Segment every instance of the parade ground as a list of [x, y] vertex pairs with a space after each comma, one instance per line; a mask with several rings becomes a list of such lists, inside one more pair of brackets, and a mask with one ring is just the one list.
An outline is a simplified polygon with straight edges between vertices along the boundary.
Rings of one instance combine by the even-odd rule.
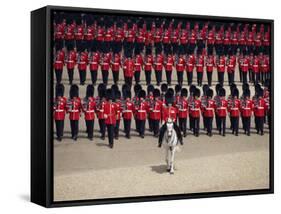
[[[153, 137], [151, 132], [147, 130], [144, 139], [140, 138], [135, 131], [135, 120], [132, 121], [131, 139], [126, 139], [123, 130], [123, 123], [121, 119], [119, 139], [114, 141], [114, 149], [109, 149], [108, 144], [108, 139], [100, 140], [98, 120], [95, 120], [94, 135], [93, 142], [87, 139], [85, 122], [82, 114], [79, 124], [79, 134], [77, 142], [71, 139], [70, 126], [67, 114], [65, 121], [64, 137], [61, 143], [54, 139], [54, 201], [94, 199], [125, 197], [175, 194], [240, 190], [260, 189], [269, 188], [269, 148], [270, 144], [268, 124], [265, 125], [265, 132], [263, 136], [257, 135], [254, 126], [254, 116], [251, 122], [251, 136], [244, 135], [240, 118], [240, 125], [239, 136], [232, 135], [229, 128], [230, 122], [227, 116], [227, 129], [225, 137], [219, 135], [215, 127], [215, 119], [213, 123], [213, 136], [209, 137], [203, 129], [202, 117], [200, 124], [201, 128], [199, 137], [194, 137], [190, 129], [184, 141], [184, 145], [180, 147], [180, 151], [176, 153], [175, 160], [176, 170], [173, 176], [166, 172], [164, 148], [158, 148], [158, 138]], [[65, 87], [65, 96], [68, 97], [69, 88], [67, 71], [63, 70], [63, 83]], [[85, 86], [79, 86], [81, 98], [85, 96], [85, 88], [90, 82], [90, 72], [87, 70], [87, 81]], [[217, 81], [217, 72], [213, 71], [213, 90]], [[79, 84], [78, 70], [75, 70], [74, 83]], [[228, 96], [229, 90], [227, 82], [227, 73], [225, 73], [225, 88]], [[141, 83], [146, 91], [144, 72], [142, 72]], [[123, 83], [123, 72], [120, 70], [120, 90]], [[173, 71], [173, 88], [176, 83], [176, 72]], [[154, 72], [152, 72], [152, 84], [156, 85]], [[236, 68], [235, 81], [239, 80], [239, 73]], [[188, 88], [185, 73], [183, 86]], [[241, 95], [242, 91], [240, 82], [236, 82]], [[112, 74], [110, 71], [109, 84], [112, 84]], [[206, 73], [204, 72], [203, 84], [206, 84]], [[251, 83], [251, 97], [254, 93], [254, 89]], [[167, 81], [163, 71], [163, 82]], [[196, 83], [196, 72], [194, 72], [194, 83]], [[101, 78], [101, 72], [99, 72], [99, 81]], [[97, 96], [97, 89], [94, 94]], [[148, 122], [145, 127], [148, 128]]]

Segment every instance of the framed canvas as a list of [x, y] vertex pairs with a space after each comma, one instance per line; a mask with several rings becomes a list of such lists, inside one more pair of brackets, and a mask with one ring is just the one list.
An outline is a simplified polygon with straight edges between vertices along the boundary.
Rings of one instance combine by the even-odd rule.
[[273, 193], [274, 181], [273, 161], [274, 149], [273, 81], [274, 77], [274, 27], [273, 20], [147, 12], [50, 6], [31, 11], [31, 201], [46, 207], [166, 200]]

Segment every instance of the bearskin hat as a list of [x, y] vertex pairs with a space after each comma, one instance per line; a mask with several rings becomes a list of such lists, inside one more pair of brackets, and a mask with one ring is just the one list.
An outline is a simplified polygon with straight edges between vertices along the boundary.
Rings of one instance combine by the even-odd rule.
[[173, 97], [174, 99], [174, 92], [168, 89], [165, 95], [165, 99], [167, 104], [172, 104], [174, 100]]
[[222, 97], [225, 97], [226, 95], [226, 90], [224, 88], [220, 88], [218, 92], [218, 95]]
[[216, 84], [215, 88], [217, 95], [219, 91], [222, 87], [222, 85], [218, 83], [219, 84]]
[[142, 90], [142, 86], [138, 84], [137, 83], [134, 87], [134, 90], [135, 96], [138, 96], [139, 91]]
[[168, 87], [169, 86], [165, 83], [161, 84], [161, 92], [164, 93], [167, 91]]
[[121, 93], [120, 90], [116, 90], [118, 91], [114, 91], [114, 96], [115, 100], [119, 99], [120, 101], [121, 97]]
[[79, 87], [75, 84], [73, 85], [71, 85], [70, 92], [70, 98], [77, 97], [79, 96]]
[[123, 97], [124, 95], [127, 91], [131, 91], [130, 86], [128, 84], [124, 84], [122, 87], [122, 91]]
[[249, 84], [248, 83], [244, 83], [242, 86], [242, 90], [245, 91], [247, 89], [249, 89]]
[[204, 84], [202, 88], [203, 92], [203, 95], [207, 95], [207, 91], [209, 90], [209, 85], [208, 84]]
[[64, 94], [64, 85], [60, 83], [58, 84], [56, 84], [55, 93], [56, 97], [63, 96]]
[[178, 84], [176, 85], [175, 86], [175, 92], [176, 94], [180, 92], [182, 87]]
[[168, 88], [167, 92], [165, 93], [169, 93], [173, 95], [171, 96], [174, 96], [174, 92], [173, 88]]
[[108, 89], [106, 89], [106, 93], [105, 93], [107, 101], [108, 100], [114, 100], [114, 93], [112, 89], [110, 88]]
[[94, 86], [91, 84], [89, 84], [86, 89], [86, 97], [93, 97], [94, 95]]
[[257, 95], [258, 93], [258, 97], [263, 97], [264, 93], [264, 90], [261, 88], [259, 89]]
[[106, 85], [102, 83], [101, 82], [98, 86], [97, 91], [98, 89], [98, 96], [100, 97], [104, 97], [105, 95]]
[[138, 97], [141, 98], [145, 99], [146, 95], [146, 94], [145, 90], [140, 90], [138, 94]]
[[127, 90], [123, 92], [123, 95], [124, 99], [131, 98], [131, 91], [129, 90]]
[[245, 89], [243, 93], [243, 96], [246, 97], [250, 97], [250, 89]]
[[239, 92], [238, 88], [234, 88], [232, 94], [233, 97], [236, 97], [234, 96], [239, 97]]
[[264, 87], [269, 88], [270, 88], [270, 79], [266, 79], [264, 83]]
[[154, 86], [150, 84], [150, 85], [147, 86], [147, 94], [152, 93], [153, 93], [154, 87]]
[[197, 87], [194, 91], [194, 97], [200, 97], [201, 93], [200, 89], [198, 88]]
[[119, 91], [119, 89], [118, 85], [114, 84], [111, 86], [111, 88], [113, 91], [114, 92]]
[[190, 95], [193, 95], [195, 91], [196, 87], [195, 85], [192, 85], [189, 87]]
[[156, 98], [160, 96], [160, 90], [156, 88], [153, 90], [153, 97]]
[[260, 84], [256, 84], [255, 87], [255, 92], [258, 93], [258, 92], [261, 88], [261, 85]]
[[206, 94], [207, 96], [212, 98], [213, 96], [213, 90], [209, 88], [206, 92]]
[[181, 91], [181, 96], [183, 97], [187, 97], [188, 95], [188, 90], [186, 88], [182, 88]]

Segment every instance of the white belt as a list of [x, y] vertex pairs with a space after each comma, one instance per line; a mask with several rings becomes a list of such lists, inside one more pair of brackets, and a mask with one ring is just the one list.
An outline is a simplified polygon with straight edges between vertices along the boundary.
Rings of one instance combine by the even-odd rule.
[[179, 109], [179, 111], [186, 111], [188, 109]]
[[99, 110], [100, 112], [104, 112], [104, 110]]
[[94, 112], [94, 110], [88, 110], [85, 112], [89, 113]]
[[138, 112], [146, 112], [146, 110], [138, 110]]
[[56, 110], [54, 111], [56, 112], [63, 112], [65, 110], [58, 109]]
[[132, 110], [124, 110], [123, 113], [132, 112]]
[[206, 108], [206, 110], [214, 110], [214, 108]]
[[258, 109], [264, 109], [264, 107], [258, 107]]
[[153, 112], [160, 112], [160, 110], [153, 110]]
[[222, 107], [218, 108], [218, 110], [223, 110], [227, 108], [225, 107]]
[[68, 112], [78, 112], [78, 110], [71, 110]]
[[238, 108], [231, 108], [231, 110], [238, 110]]
[[199, 111], [201, 109], [199, 108], [194, 108], [190, 110], [194, 111]]
[[242, 109], [248, 110], [251, 108], [246, 107]]

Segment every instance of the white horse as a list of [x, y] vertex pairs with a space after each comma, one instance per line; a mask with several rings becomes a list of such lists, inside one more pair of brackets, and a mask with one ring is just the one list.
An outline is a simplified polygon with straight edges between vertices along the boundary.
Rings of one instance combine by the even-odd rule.
[[161, 127], [159, 139], [159, 147], [161, 147], [162, 143], [164, 143], [164, 147], [166, 151], [166, 155], [167, 171], [171, 173], [169, 174], [174, 174], [174, 170], [175, 152], [177, 151], [178, 147], [178, 143], [181, 143], [182, 145], [182, 140], [181, 133], [179, 129], [175, 123], [173, 123], [172, 119], [169, 118], [167, 122]]

